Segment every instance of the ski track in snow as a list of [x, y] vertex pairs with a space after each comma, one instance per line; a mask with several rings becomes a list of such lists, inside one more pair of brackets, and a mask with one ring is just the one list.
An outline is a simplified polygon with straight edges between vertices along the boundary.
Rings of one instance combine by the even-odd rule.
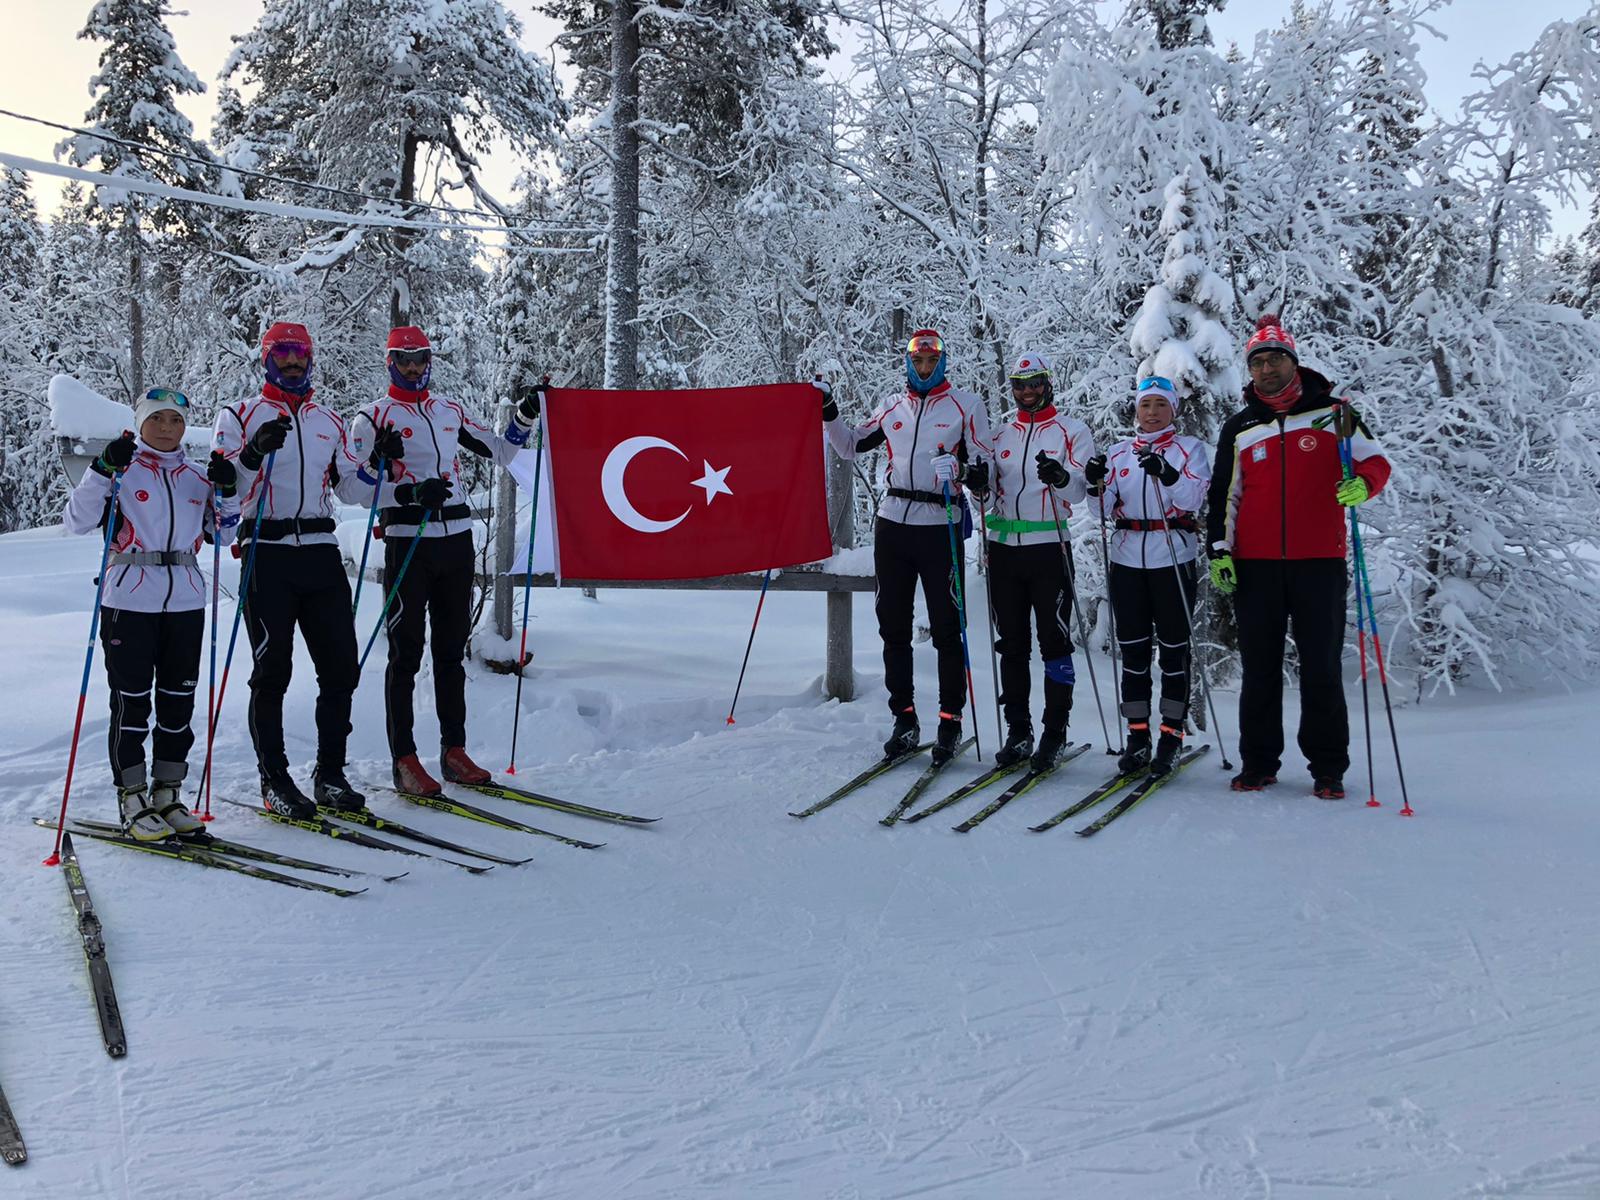
[[[1359, 743], [1349, 802], [1315, 802], [1291, 750], [1279, 786], [1257, 797], [1230, 794], [1214, 753], [1093, 840], [1024, 831], [1111, 772], [1098, 748], [964, 838], [947, 829], [995, 794], [981, 793], [932, 821], [886, 830], [876, 824], [916, 773], [905, 766], [803, 823], [786, 816], [871, 761], [886, 727], [870, 603], [855, 605], [859, 702], [821, 704], [822, 598], [769, 595], [735, 730], [721, 726], [755, 596], [658, 592], [535, 593], [518, 782], [663, 820], [651, 828], [622, 828], [464, 794], [464, 799], [607, 847], [591, 853], [374, 797], [375, 809], [453, 840], [534, 861], [474, 878], [441, 864], [338, 845], [222, 807], [219, 832], [309, 858], [409, 876], [343, 901], [79, 841], [130, 1037], [126, 1060], [105, 1057], [60, 874], [37, 867], [50, 839], [25, 819], [57, 809], [98, 545], [45, 530], [0, 538], [0, 687], [11, 701], [1, 754], [0, 1077], [30, 1147], [29, 1165], [0, 1175], [4, 1197], [390, 1197], [1213, 1198], [1265, 1200], [1600, 1197], [1599, 839], [1581, 755], [1589, 699], [1467, 696], [1398, 713], [1418, 817], [1401, 821], [1390, 776], [1379, 776], [1384, 809], [1366, 810]], [[217, 795], [252, 797], [245, 658], [236, 662], [217, 750]], [[79, 755], [74, 812], [108, 818], [103, 673], [97, 659]], [[488, 766], [502, 766], [514, 681], [470, 667], [471, 747]], [[358, 692], [352, 771], [384, 780], [380, 661]], [[302, 656], [287, 705], [291, 757], [309, 765], [314, 674]], [[419, 743], [434, 733], [427, 666], [417, 693]], [[982, 768], [966, 758], [923, 798], [928, 804]], [[1083, 738], [1099, 727], [1085, 686], [1074, 725]], [[921, 645], [919, 693], [933, 695], [931, 648]]]

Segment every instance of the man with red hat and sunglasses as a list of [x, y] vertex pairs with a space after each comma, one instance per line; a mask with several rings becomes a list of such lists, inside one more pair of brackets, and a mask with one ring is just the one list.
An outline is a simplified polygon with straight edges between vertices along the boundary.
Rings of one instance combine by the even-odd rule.
[[358, 455], [384, 458], [406, 480], [419, 480], [412, 495], [382, 509], [386, 580], [395, 580], [414, 535], [423, 530], [387, 617], [388, 663], [385, 678], [386, 721], [396, 788], [421, 795], [438, 795], [443, 787], [421, 764], [414, 739], [414, 682], [423, 657], [426, 620], [431, 613], [434, 692], [441, 739], [441, 772], [446, 782], [487, 783], [492, 776], [466, 754], [465, 654], [470, 631], [474, 557], [471, 512], [465, 496], [452, 498], [453, 482], [460, 479], [459, 451], [463, 449], [506, 467], [527, 444], [528, 434], [539, 413], [542, 387], [525, 388], [511, 425], [499, 436], [453, 400], [430, 390], [432, 347], [422, 328], [405, 326], [391, 330], [385, 351], [390, 384], [386, 396], [360, 412], [352, 421], [352, 440]]
[[318, 743], [312, 790], [318, 802], [350, 811], [365, 803], [344, 775], [353, 694], [359, 678], [350, 586], [335, 532], [334, 496], [353, 506], [370, 502], [375, 484], [388, 504], [409, 502], [412, 485], [380, 481], [370, 465], [350, 451], [344, 420], [312, 398], [313, 339], [304, 325], [279, 321], [262, 336], [262, 357], [266, 378], [259, 395], [220, 410], [214, 427], [214, 447], [237, 467], [242, 514], [236, 539], [242, 547], [254, 542], [255, 562], [242, 612], [254, 654], [249, 723], [257, 755], [264, 803], [272, 810], [301, 820], [316, 816], [316, 804], [301, 791], [292, 776], [284, 742], [283, 703], [291, 679], [295, 628], [299, 628], [316, 669], [318, 688], [315, 717]]
[[[961, 742], [961, 719], [966, 693], [956, 572], [965, 566], [953, 560], [943, 487], [966, 480], [975, 486], [987, 478], [986, 458], [990, 456], [989, 425], [981, 399], [973, 393], [952, 387], [945, 378], [947, 358], [940, 334], [925, 328], [911, 335], [905, 358], [906, 385], [903, 394], [885, 400], [860, 427], [844, 422], [827, 386], [820, 384], [828, 443], [846, 461], [880, 446], [888, 447], [887, 490], [878, 510], [874, 543], [876, 606], [894, 729], [883, 747], [890, 757], [914, 749], [921, 735], [913, 695], [912, 644], [914, 593], [920, 580], [938, 659], [939, 723], [932, 756], [935, 766], [949, 761]], [[963, 541], [971, 521], [962, 499]]]
[[[1241, 658], [1240, 745], [1242, 771], [1231, 780], [1234, 790], [1253, 791], [1275, 784], [1283, 750], [1282, 669], [1286, 635], [1292, 630], [1298, 654], [1302, 706], [1298, 737], [1318, 797], [1333, 799], [1344, 796], [1343, 776], [1349, 765], [1349, 722], [1341, 672], [1348, 582], [1345, 558], [1347, 511], [1378, 493], [1389, 479], [1390, 465], [1379, 445], [1345, 399], [1335, 398], [1328, 378], [1299, 363], [1295, 341], [1276, 316], [1263, 316], [1245, 348], [1250, 380], [1244, 391], [1245, 407], [1223, 424], [1209, 496], [1208, 535], [1211, 580], [1220, 593], [1233, 595]], [[1344, 479], [1340, 426], [1349, 429], [1353, 475]]]

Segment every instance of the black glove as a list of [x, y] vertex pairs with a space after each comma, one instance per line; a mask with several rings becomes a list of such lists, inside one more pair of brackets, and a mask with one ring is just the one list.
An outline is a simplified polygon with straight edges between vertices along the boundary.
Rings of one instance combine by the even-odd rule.
[[214, 450], [211, 454], [206, 469], [206, 476], [222, 496], [231, 497], [236, 493], [237, 471], [234, 465], [219, 451]]
[[1163, 486], [1170, 487], [1178, 481], [1180, 472], [1161, 455], [1150, 451], [1146, 451], [1140, 454], [1139, 461], [1141, 468], [1148, 474], [1158, 479]]
[[106, 445], [101, 453], [91, 465], [99, 473], [108, 477], [127, 468], [135, 455], [136, 447], [133, 432], [125, 431], [120, 437]]
[[1046, 452], [1040, 451], [1036, 457], [1036, 474], [1040, 480], [1055, 489], [1067, 487], [1070, 477], [1069, 473], [1062, 464], [1048, 456]]
[[824, 421], [829, 422], [837, 419], [839, 415], [839, 409], [833, 397], [832, 388], [830, 384], [819, 376], [813, 382], [812, 386], [818, 390], [822, 400], [821, 414]]
[[402, 505], [414, 504], [431, 511], [440, 509], [451, 493], [453, 487], [449, 481], [437, 478], [429, 478], [415, 484], [401, 484], [395, 490], [395, 500]]
[[292, 427], [292, 421], [286, 414], [258, 427], [241, 453], [240, 461], [247, 469], [254, 470], [258, 469], [267, 456], [279, 449], [285, 444], [288, 433]]
[[1091, 487], [1101, 484], [1109, 474], [1106, 455], [1097, 455], [1089, 460], [1085, 465], [1083, 473], [1086, 483]]
[[368, 460], [375, 469], [380, 459], [390, 463], [403, 458], [405, 450], [405, 439], [401, 431], [392, 425], [387, 425], [376, 431], [373, 441], [373, 448]]
[[542, 383], [537, 385], [525, 386], [519, 391], [516, 414], [520, 424], [530, 428], [541, 412], [546, 385]]
[[989, 467], [986, 461], [976, 461], [966, 465], [960, 476], [960, 481], [971, 491], [981, 494], [988, 492], [989, 482]]

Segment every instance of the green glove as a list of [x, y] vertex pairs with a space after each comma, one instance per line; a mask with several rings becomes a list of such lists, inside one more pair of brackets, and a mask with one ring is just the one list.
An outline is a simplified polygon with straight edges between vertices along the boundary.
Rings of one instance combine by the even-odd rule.
[[1370, 490], [1365, 480], [1359, 476], [1352, 476], [1339, 483], [1335, 493], [1337, 501], [1342, 505], [1349, 507], [1359, 506], [1370, 498]]
[[1228, 554], [1224, 553], [1211, 558], [1209, 565], [1209, 570], [1212, 586], [1222, 595], [1231, 595], [1236, 589], [1237, 581], [1233, 558]]

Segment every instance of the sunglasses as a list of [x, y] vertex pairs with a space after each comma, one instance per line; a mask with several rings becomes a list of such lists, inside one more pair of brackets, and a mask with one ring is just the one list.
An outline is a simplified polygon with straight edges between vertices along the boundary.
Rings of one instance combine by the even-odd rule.
[[1014, 390], [1033, 389], [1042, 389], [1048, 385], [1049, 377], [1043, 373], [1025, 377], [1011, 377], [1009, 381]]
[[921, 354], [942, 354], [944, 350], [942, 338], [936, 335], [918, 335], [913, 337], [908, 344], [908, 354], [915, 356]]
[[274, 345], [269, 352], [273, 359], [281, 362], [291, 358], [296, 358], [309, 360], [311, 353], [311, 348], [307, 345], [297, 343], [281, 342]]
[[189, 406], [189, 401], [185, 394], [173, 389], [163, 388], [152, 388], [145, 395], [145, 399], [162, 403], [169, 403], [186, 410]]
[[1159, 376], [1150, 376], [1140, 381], [1137, 388], [1138, 393], [1142, 395], [1147, 392], [1158, 389], [1175, 393], [1176, 389], [1174, 385], [1169, 379]]
[[391, 351], [391, 358], [397, 365], [406, 366], [425, 365], [431, 361], [431, 351], [426, 349], [413, 351], [403, 350], [397, 350]]

